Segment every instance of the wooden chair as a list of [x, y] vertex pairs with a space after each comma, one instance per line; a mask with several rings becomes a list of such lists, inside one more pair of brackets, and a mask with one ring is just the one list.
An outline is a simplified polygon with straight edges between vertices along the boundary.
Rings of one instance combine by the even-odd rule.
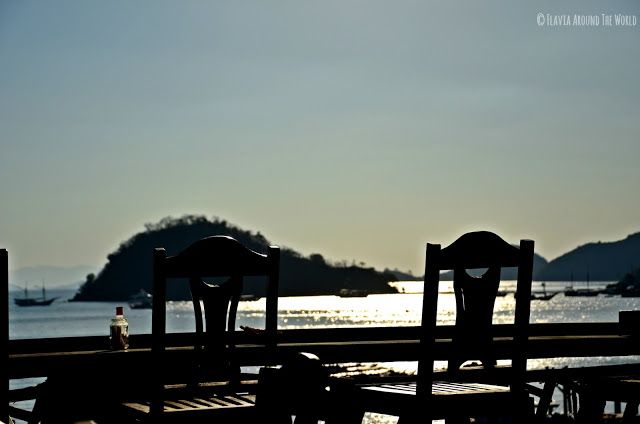
[[[423, 421], [444, 418], [448, 421], [466, 422], [471, 417], [511, 416], [514, 423], [524, 423], [531, 420], [533, 411], [524, 383], [526, 364], [525, 352], [528, 336], [534, 241], [521, 240], [519, 248], [510, 245], [495, 234], [488, 232], [472, 232], [462, 236], [445, 249], [436, 244], [427, 244], [423, 308], [417, 381], [394, 384], [374, 384], [360, 386], [355, 392], [354, 403], [359, 410], [400, 416], [400, 423]], [[494, 304], [500, 280], [500, 272], [502, 267], [518, 267], [518, 272], [513, 343], [511, 366], [506, 369], [506, 385], [491, 384], [487, 382], [465, 382], [463, 363], [469, 360], [479, 360], [489, 376], [494, 374], [497, 359], [492, 346], [494, 342], [492, 320]], [[453, 355], [449, 360], [445, 381], [434, 381], [434, 353], [439, 279], [441, 270], [453, 270], [456, 305], [456, 316]], [[481, 277], [469, 276], [468, 269], [487, 269]]]
[[[167, 257], [165, 249], [157, 248], [154, 252], [154, 283], [152, 317], [152, 353], [155, 362], [170, 368], [158, 368], [156, 381], [146, 397], [123, 403], [126, 415], [142, 422], [192, 422], [209, 421], [222, 422], [226, 420], [238, 422], [249, 421], [255, 412], [255, 395], [244, 385], [237, 365], [233, 356], [235, 345], [234, 334], [238, 304], [243, 288], [245, 277], [252, 283], [257, 281], [254, 277], [262, 277], [267, 279], [265, 330], [256, 335], [267, 345], [275, 344], [276, 333], [279, 266], [279, 247], [270, 246], [266, 255], [250, 250], [231, 237], [223, 236], [214, 236], [197, 241], [175, 256]], [[166, 299], [167, 279], [188, 279], [195, 311], [196, 325], [193, 366], [189, 367], [190, 372], [181, 379], [183, 384], [169, 385], [165, 374], [170, 371], [171, 365], [166, 363]], [[215, 277], [224, 277], [223, 284], [213, 285], [202, 280]]]

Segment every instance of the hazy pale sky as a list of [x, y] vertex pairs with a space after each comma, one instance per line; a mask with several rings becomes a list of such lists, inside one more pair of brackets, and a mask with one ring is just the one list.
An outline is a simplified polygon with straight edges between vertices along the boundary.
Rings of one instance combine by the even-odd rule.
[[[538, 252], [549, 260], [587, 241], [616, 240], [640, 229], [640, 22], [631, 27], [605, 26], [603, 17], [596, 27], [549, 26], [548, 19], [558, 15], [640, 14], [637, 1], [372, 1], [30, 1], [6, 0], [0, 3], [0, 247], [9, 248], [12, 268], [34, 265], [103, 265], [108, 254], [145, 224], [169, 215], [198, 214], [221, 217], [246, 229], [262, 232], [271, 242], [307, 253], [319, 252], [329, 259], [363, 261], [378, 268], [395, 267], [421, 274], [425, 242], [448, 243], [468, 230], [490, 229], [514, 243], [520, 238], [534, 238]], [[547, 22], [538, 26], [539, 12]]]

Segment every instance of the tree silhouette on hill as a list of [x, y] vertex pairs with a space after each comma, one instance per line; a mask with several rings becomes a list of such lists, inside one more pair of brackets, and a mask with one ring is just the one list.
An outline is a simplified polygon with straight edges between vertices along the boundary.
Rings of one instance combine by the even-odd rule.
[[[174, 255], [195, 241], [208, 236], [217, 235], [229, 235], [256, 252], [264, 252], [271, 243], [259, 232], [254, 233], [241, 229], [218, 218], [209, 219], [200, 215], [186, 215], [179, 218], [166, 217], [158, 222], [145, 225], [145, 230], [122, 242], [116, 251], [107, 256], [107, 263], [97, 275], [89, 274], [72, 300], [81, 301], [124, 301], [141, 289], [152, 292], [152, 252], [155, 247], [165, 247], [168, 255]], [[344, 288], [363, 290], [373, 293], [393, 293], [397, 290], [389, 286], [387, 282], [396, 281], [395, 276], [388, 272], [379, 272], [374, 269], [344, 263], [334, 264], [328, 263], [321, 254], [313, 253], [308, 258], [289, 248], [281, 248], [280, 296], [300, 295], [337, 294]], [[186, 284], [174, 284], [168, 286], [167, 297], [172, 300], [184, 300], [191, 298]], [[246, 289], [251, 293], [249, 284]], [[260, 291], [252, 293], [261, 295]]]

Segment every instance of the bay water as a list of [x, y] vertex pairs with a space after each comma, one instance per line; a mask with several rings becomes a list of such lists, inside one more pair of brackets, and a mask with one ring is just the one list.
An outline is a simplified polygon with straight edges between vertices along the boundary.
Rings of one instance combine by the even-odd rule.
[[[409, 281], [394, 284], [403, 293], [374, 295], [363, 297], [316, 296], [300, 297], [280, 297], [279, 302], [279, 329], [292, 329], [334, 327], [409, 326], [419, 325], [422, 305], [422, 282]], [[151, 332], [151, 309], [129, 309], [124, 302], [68, 302], [74, 291], [48, 290], [48, 296], [60, 296], [48, 307], [20, 307], [10, 303], [10, 339], [53, 337], [109, 335], [109, 321], [114, 316], [116, 306], [125, 306], [125, 313], [131, 334], [142, 334]], [[562, 292], [570, 282], [534, 282], [532, 292], [560, 292], [549, 301], [533, 300], [531, 304], [531, 323], [611, 322], [617, 322], [619, 310], [640, 309], [640, 298], [622, 298], [618, 296], [566, 297]], [[638, 362], [638, 357], [602, 357], [598, 358], [555, 358], [528, 361], [528, 368], [538, 368]], [[167, 302], [167, 332], [194, 331], [195, 325], [191, 302]], [[241, 302], [238, 311], [237, 326], [264, 327], [265, 298], [254, 301]], [[493, 321], [497, 323], [513, 323], [515, 281], [501, 282], [500, 290], [507, 291], [507, 296], [497, 297]], [[441, 284], [438, 312], [439, 324], [453, 324], [455, 319], [455, 301], [451, 284]], [[382, 368], [405, 372], [415, 372], [418, 365], [414, 362], [381, 363]], [[369, 423], [395, 423], [395, 418], [371, 414], [366, 416]], [[607, 282], [590, 282], [589, 287], [593, 289], [603, 288]], [[11, 382], [14, 387], [33, 383], [33, 379]], [[573, 288], [587, 288], [587, 282], [576, 283]], [[10, 297], [21, 297], [21, 292], [15, 292]]]

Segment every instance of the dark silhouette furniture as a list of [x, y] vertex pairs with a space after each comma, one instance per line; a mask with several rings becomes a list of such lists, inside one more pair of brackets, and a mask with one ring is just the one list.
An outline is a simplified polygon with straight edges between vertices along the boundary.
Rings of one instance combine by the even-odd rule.
[[[244, 384], [239, 368], [234, 360], [236, 315], [244, 284], [266, 283], [266, 297], [265, 330], [254, 331], [260, 342], [266, 345], [276, 345], [279, 262], [279, 247], [269, 246], [267, 254], [261, 254], [247, 248], [233, 238], [225, 236], [213, 236], [197, 241], [176, 255], [168, 257], [164, 248], [155, 248], [153, 261], [152, 353], [154, 364], [159, 364], [154, 382], [148, 393], [123, 403], [125, 415], [139, 422], [249, 422], [255, 413], [255, 394], [251, 392], [251, 387]], [[192, 361], [186, 374], [169, 377], [175, 364], [167, 363], [166, 304], [167, 284], [189, 284], [192, 296], [196, 322], [195, 343], [193, 347]], [[216, 278], [215, 282], [206, 280]]]
[[[622, 417], [622, 424], [638, 422], [637, 414], [640, 401], [640, 363], [635, 362], [633, 369], [627, 370], [619, 375], [610, 372], [605, 376], [585, 376], [574, 382], [576, 390], [579, 395], [579, 407], [576, 418], [576, 423], [583, 424], [589, 424], [601, 422], [605, 409], [606, 401], [614, 401], [614, 411], [620, 414], [621, 402], [626, 403]], [[640, 346], [638, 342], [640, 338], [640, 310], [621, 310], [619, 314], [619, 333], [634, 340], [636, 346]]]
[[8, 287], [8, 253], [6, 249], [0, 249], [0, 289], [2, 293], [0, 309], [0, 327], [2, 343], [2, 352], [0, 352], [3, 364], [0, 367], [0, 377], [2, 384], [0, 391], [0, 404], [2, 409], [0, 411], [0, 421], [9, 423], [9, 389], [8, 366], [8, 346], [9, 336]]
[[1, 354], [3, 363], [0, 369], [2, 384], [0, 399], [2, 409], [0, 413], [0, 422], [7, 423], [11, 423], [10, 418], [19, 419], [29, 423], [36, 423], [40, 421], [40, 416], [38, 410], [39, 404], [35, 402], [32, 410], [27, 410], [16, 406], [15, 402], [27, 400], [36, 400], [40, 391], [41, 385], [25, 387], [17, 389], [10, 390], [8, 365], [9, 349], [9, 294], [8, 271], [8, 251], [5, 249], [0, 249], [0, 288], [3, 294], [0, 308], [1, 320], [1, 326], [2, 350]]
[[260, 415], [260, 422], [275, 424], [291, 424], [295, 416], [295, 424], [315, 424], [321, 419], [331, 423], [339, 422], [329, 413], [332, 409], [330, 396], [326, 389], [329, 383], [329, 374], [317, 356], [306, 352], [297, 352], [284, 360], [282, 366], [278, 368], [268, 367], [261, 367], [256, 400]]
[[[439, 244], [427, 244], [422, 319], [417, 380], [399, 383], [361, 385], [355, 390], [353, 406], [363, 413], [367, 411], [400, 416], [400, 423], [445, 419], [449, 422], [465, 422], [471, 417], [512, 416], [512, 422], [523, 423], [530, 421], [533, 415], [532, 404], [525, 389], [526, 353], [530, 306], [534, 241], [521, 239], [519, 247], [511, 246], [493, 232], [468, 232], [443, 249]], [[500, 381], [505, 384], [492, 384], [498, 380], [497, 358], [493, 349], [494, 339], [492, 319], [495, 300], [500, 282], [500, 272], [503, 267], [516, 267], [518, 271], [513, 338], [510, 367], [500, 367]], [[434, 356], [437, 310], [440, 274], [444, 270], [453, 270], [456, 317], [452, 352], [445, 375], [437, 377], [445, 381], [434, 381]], [[483, 379], [472, 382], [465, 381], [465, 363], [471, 360], [482, 366]], [[469, 270], [483, 272], [482, 276], [471, 276]]]

